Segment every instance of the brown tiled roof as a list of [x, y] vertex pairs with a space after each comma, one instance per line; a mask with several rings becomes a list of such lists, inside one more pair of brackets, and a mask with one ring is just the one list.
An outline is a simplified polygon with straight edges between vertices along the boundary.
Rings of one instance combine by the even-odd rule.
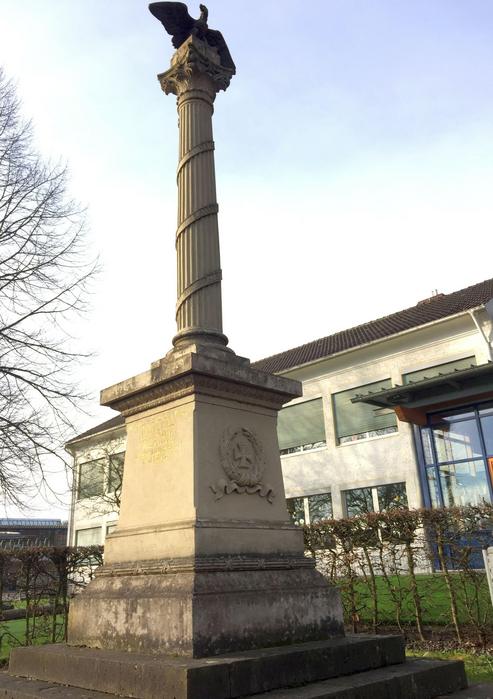
[[278, 373], [347, 350], [409, 330], [468, 310], [482, 305], [493, 298], [493, 278], [448, 294], [440, 294], [420, 302], [415, 306], [311, 342], [258, 361], [252, 364], [257, 368], [270, 373]]
[[124, 423], [124, 418], [121, 414], [114, 417], [109, 420], [99, 424], [85, 432], [71, 439], [67, 444], [71, 444], [77, 441], [90, 436], [115, 428], [122, 426]]

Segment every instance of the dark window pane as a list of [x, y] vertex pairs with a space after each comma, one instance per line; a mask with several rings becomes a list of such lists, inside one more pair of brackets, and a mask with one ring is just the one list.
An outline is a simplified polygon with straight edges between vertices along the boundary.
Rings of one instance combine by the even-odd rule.
[[300, 498], [291, 498], [286, 500], [287, 508], [292, 520], [294, 524], [301, 526], [305, 524], [304, 500], [301, 496]]
[[308, 502], [310, 523], [315, 523], [319, 521], [332, 518], [332, 501], [330, 492], [322, 494], [312, 495], [308, 497]]
[[79, 468], [78, 499], [86, 498], [103, 495], [104, 493], [104, 481], [105, 459], [100, 459], [81, 464]]
[[405, 483], [397, 483], [377, 487], [377, 493], [380, 511], [395, 509], [407, 509], [408, 505]]
[[125, 452], [121, 452], [110, 456], [109, 462], [108, 485], [107, 489], [109, 493], [120, 493], [122, 484]]
[[433, 428], [433, 430], [438, 461], [443, 462], [464, 459], [469, 459], [482, 456], [481, 446], [477, 424], [476, 420], [467, 420], [456, 422], [448, 422], [444, 418], [439, 426]]
[[360, 488], [358, 489], [344, 491], [344, 495], [345, 499], [347, 516], [352, 517], [369, 513], [374, 511], [371, 488]]
[[493, 415], [481, 417], [481, 425], [483, 433], [487, 454], [489, 456], [493, 456]]
[[311, 449], [326, 445], [325, 429], [322, 399], [318, 398], [282, 409], [279, 414], [278, 421], [278, 431], [279, 447], [282, 454]]
[[471, 504], [481, 504], [483, 501], [490, 502], [490, 498], [484, 461], [482, 459], [456, 464], [449, 464], [440, 466], [439, 468], [445, 507], [458, 506], [463, 506]]

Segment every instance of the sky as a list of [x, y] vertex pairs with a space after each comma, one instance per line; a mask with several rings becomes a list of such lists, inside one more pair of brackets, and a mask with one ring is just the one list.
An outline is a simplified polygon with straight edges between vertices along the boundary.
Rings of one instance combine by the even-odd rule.
[[[256, 360], [415, 304], [436, 290], [446, 293], [491, 277], [493, 202], [493, 3], [489, 0], [318, 0], [306, 4], [289, 0], [209, 0], [209, 25], [222, 31], [238, 69], [229, 89], [216, 98], [214, 124], [222, 265], [224, 329], [235, 352]], [[173, 49], [169, 37], [142, 0], [0, 0], [0, 63], [16, 84], [24, 115], [33, 122], [38, 150], [47, 158], [69, 163], [71, 194], [88, 208], [88, 241], [102, 268], [91, 294], [92, 311], [69, 328], [82, 350], [93, 356], [77, 368], [77, 381], [92, 397], [84, 413], [73, 417], [80, 432], [115, 414], [98, 405], [99, 390], [142, 371], [169, 350], [174, 333], [176, 192], [178, 137], [175, 98], [162, 93], [155, 75], [168, 68]], [[59, 503], [38, 504], [39, 515], [64, 513]], [[198, 5], [189, 5], [190, 14], [198, 16]]]

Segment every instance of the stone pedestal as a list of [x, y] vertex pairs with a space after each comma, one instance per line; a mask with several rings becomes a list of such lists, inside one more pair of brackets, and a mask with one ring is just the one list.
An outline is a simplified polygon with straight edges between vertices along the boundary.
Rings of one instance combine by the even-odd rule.
[[203, 657], [229, 652], [320, 639], [343, 634], [341, 605], [338, 594], [314, 568], [313, 560], [304, 557], [302, 531], [291, 524], [286, 507], [276, 430], [277, 411], [285, 401], [300, 393], [299, 383], [251, 369], [248, 361], [209, 346], [176, 350], [146, 373], [102, 392], [102, 402], [120, 410], [126, 416], [127, 444], [119, 525], [106, 541], [105, 564], [87, 588], [72, 601], [69, 624], [69, 644], [94, 647]]

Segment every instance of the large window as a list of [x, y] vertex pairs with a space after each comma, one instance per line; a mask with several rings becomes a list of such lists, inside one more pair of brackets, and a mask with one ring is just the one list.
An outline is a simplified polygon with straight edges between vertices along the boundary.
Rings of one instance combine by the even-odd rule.
[[393, 410], [377, 408], [365, 403], [351, 403], [352, 397], [391, 388], [391, 380], [388, 379], [348, 390], [333, 395], [333, 401], [337, 443], [341, 444], [371, 437], [379, 436], [397, 431], [397, 423], [395, 414]]
[[110, 456], [109, 461], [107, 491], [110, 493], [114, 493], [119, 494], [121, 490], [123, 475], [125, 452], [121, 452]]
[[102, 458], [86, 462], [79, 465], [78, 487], [77, 492], [77, 499], [82, 499], [102, 496], [109, 493], [115, 497], [115, 505], [118, 501], [122, 483], [125, 452], [120, 452], [109, 456], [109, 458]]
[[405, 483], [396, 483], [348, 490], [342, 492], [344, 499], [347, 517], [352, 517], [379, 511], [381, 512], [394, 509], [403, 509], [408, 507], [407, 497]]
[[290, 406], [281, 410], [278, 419], [278, 434], [280, 454], [288, 454], [318, 448], [326, 445], [326, 440], [322, 400], [319, 398]]
[[100, 545], [101, 541], [102, 527], [95, 527], [93, 528], [82, 529], [76, 531], [76, 546], [87, 546]]
[[301, 526], [305, 524], [315, 523], [327, 519], [332, 519], [333, 515], [331, 493], [322, 493], [303, 497], [291, 498], [286, 500], [288, 511], [294, 523]]
[[474, 356], [463, 359], [449, 362], [404, 374], [402, 377], [404, 385], [430, 378], [437, 377], [441, 374], [448, 374], [458, 370], [468, 369], [476, 365], [476, 360]]
[[79, 469], [79, 475], [77, 497], [81, 499], [104, 495], [104, 489], [105, 467], [106, 463], [105, 459], [99, 459], [80, 464]]
[[493, 464], [490, 460], [493, 455], [493, 404], [484, 404], [477, 407], [466, 407], [430, 416], [428, 420], [429, 426], [421, 429], [421, 433], [425, 465], [431, 503], [433, 507], [447, 506], [460, 506], [490, 501], [490, 493], [488, 469]]

